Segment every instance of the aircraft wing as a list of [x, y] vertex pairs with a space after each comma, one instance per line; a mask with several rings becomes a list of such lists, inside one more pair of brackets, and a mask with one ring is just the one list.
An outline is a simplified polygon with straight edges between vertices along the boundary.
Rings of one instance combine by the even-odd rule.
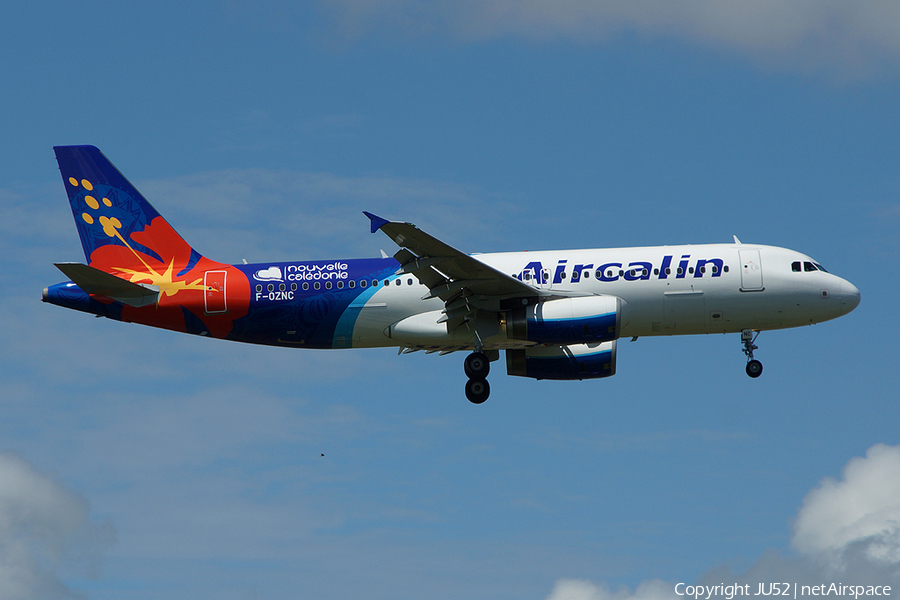
[[418, 278], [431, 292], [428, 297], [440, 297], [446, 304], [461, 296], [487, 296], [498, 300], [513, 297], [534, 297], [542, 295], [541, 291], [458, 250], [419, 229], [410, 223], [388, 221], [370, 213], [364, 212], [371, 221], [371, 230], [373, 234], [380, 229], [402, 249], [393, 256], [401, 265], [400, 273], [409, 273]]

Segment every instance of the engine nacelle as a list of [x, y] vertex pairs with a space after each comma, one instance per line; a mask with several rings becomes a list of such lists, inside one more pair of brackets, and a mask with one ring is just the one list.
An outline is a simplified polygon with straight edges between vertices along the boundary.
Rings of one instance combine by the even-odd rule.
[[507, 336], [512, 339], [552, 345], [586, 344], [614, 340], [619, 337], [621, 309], [621, 299], [615, 296], [601, 295], [596, 296], [556, 299], [511, 310], [507, 320]]
[[578, 344], [566, 346], [536, 346], [521, 350], [506, 350], [507, 370], [508, 375], [528, 377], [536, 379], [567, 380], [578, 380], [608, 377], [614, 375], [616, 370], [616, 340], [592, 344]]

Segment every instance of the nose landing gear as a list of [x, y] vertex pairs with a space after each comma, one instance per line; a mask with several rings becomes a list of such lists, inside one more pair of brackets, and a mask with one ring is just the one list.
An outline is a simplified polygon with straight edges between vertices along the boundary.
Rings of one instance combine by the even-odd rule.
[[479, 404], [483, 403], [488, 399], [490, 392], [490, 387], [486, 379], [490, 370], [490, 365], [489, 358], [479, 348], [474, 352], [465, 358], [464, 365], [464, 370], [468, 380], [465, 387], [466, 396], [469, 401], [475, 404]]
[[760, 332], [758, 331], [754, 334], [753, 330], [747, 329], [742, 331], [741, 335], [741, 339], [743, 346], [743, 351], [748, 359], [746, 370], [747, 375], [753, 378], [757, 378], [762, 374], [763, 366], [761, 362], [753, 358], [753, 351], [759, 348], [755, 345], [755, 341]]

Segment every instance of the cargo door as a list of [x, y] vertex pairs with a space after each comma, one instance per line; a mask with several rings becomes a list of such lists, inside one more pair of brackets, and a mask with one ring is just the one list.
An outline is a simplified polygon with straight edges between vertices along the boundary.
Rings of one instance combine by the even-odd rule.
[[665, 292], [663, 330], [664, 334], [691, 334], [706, 333], [705, 310], [705, 298], [702, 291], [692, 289], [690, 290]]

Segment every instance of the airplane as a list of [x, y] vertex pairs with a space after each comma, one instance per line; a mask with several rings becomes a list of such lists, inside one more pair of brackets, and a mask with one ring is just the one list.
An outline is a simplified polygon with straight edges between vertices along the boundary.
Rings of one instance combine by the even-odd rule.
[[740, 242], [694, 245], [466, 254], [408, 223], [387, 220], [366, 211], [372, 233], [383, 232], [401, 248], [391, 257], [290, 261], [231, 265], [210, 260], [190, 246], [95, 146], [59, 146], [54, 149], [87, 262], [55, 264], [69, 280], [43, 289], [42, 301], [112, 319], [227, 340], [286, 347], [319, 349], [397, 347], [400, 352], [465, 353], [466, 397], [474, 404], [484, 403], [491, 391], [487, 379], [491, 364], [505, 351], [507, 374], [537, 379], [579, 380], [609, 377], [616, 373], [617, 339], [629, 337], [740, 333], [748, 376], [758, 378], [764, 367], [754, 356], [759, 332], [815, 324], [845, 315], [860, 303], [860, 290], [806, 255], [788, 249]]

